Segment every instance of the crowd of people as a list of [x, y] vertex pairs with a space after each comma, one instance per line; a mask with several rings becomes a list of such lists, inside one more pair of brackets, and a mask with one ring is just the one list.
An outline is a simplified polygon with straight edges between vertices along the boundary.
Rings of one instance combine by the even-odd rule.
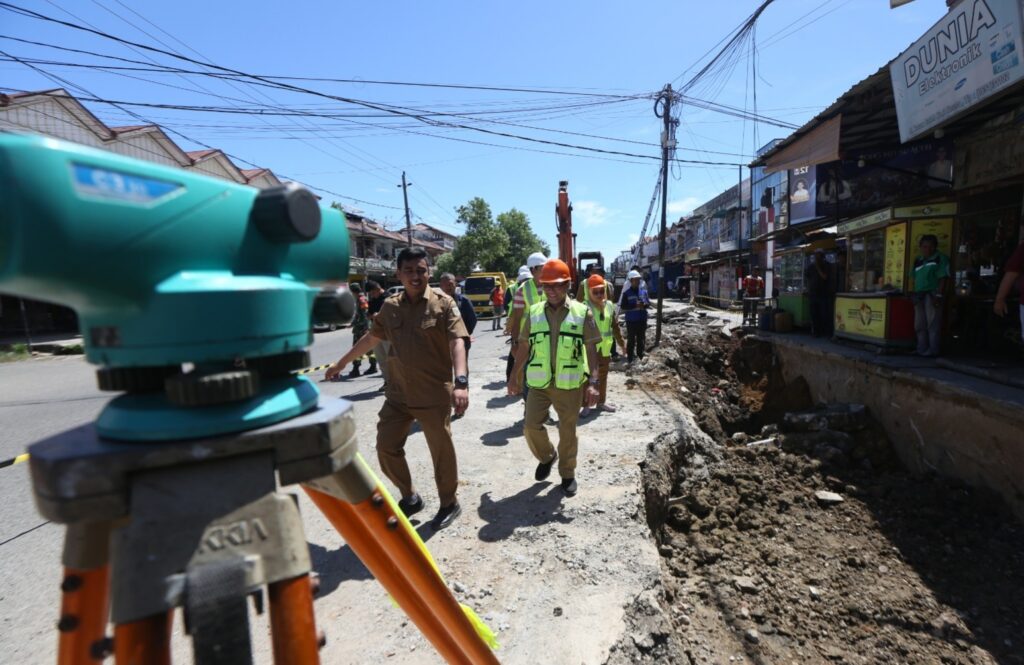
[[[505, 293], [497, 284], [488, 298], [493, 312], [492, 329], [509, 336], [510, 346], [506, 368], [507, 394], [524, 397], [523, 435], [537, 463], [533, 479], [546, 481], [557, 462], [561, 490], [567, 498], [577, 494], [578, 421], [599, 412], [616, 412], [616, 407], [607, 401], [609, 367], [621, 351], [630, 363], [644, 358], [649, 297], [638, 271], [630, 272], [630, 282], [616, 306], [600, 269], [589, 271], [578, 298], [570, 298], [571, 273], [568, 265], [538, 252], [530, 255]], [[325, 371], [325, 379], [336, 381], [351, 362], [350, 379], [381, 369], [385, 401], [378, 415], [376, 449], [381, 470], [402, 494], [398, 504], [407, 517], [419, 512], [426, 506], [413, 481], [405, 454], [406, 441], [413, 422], [419, 423], [431, 455], [439, 505], [431, 524], [435, 530], [447, 527], [462, 513], [458, 498], [458, 466], [451, 425], [469, 406], [468, 354], [477, 320], [471, 303], [457, 291], [456, 277], [448, 272], [440, 275], [438, 289], [430, 288], [431, 266], [423, 249], [407, 247], [397, 256], [397, 276], [404, 290], [388, 297], [377, 282], [350, 285], [357, 303], [352, 347]], [[548, 431], [552, 409], [557, 417], [557, 446]], [[625, 315], [628, 340], [624, 340], [617, 321], [620, 310]], [[361, 362], [369, 359], [369, 369], [362, 373]]]

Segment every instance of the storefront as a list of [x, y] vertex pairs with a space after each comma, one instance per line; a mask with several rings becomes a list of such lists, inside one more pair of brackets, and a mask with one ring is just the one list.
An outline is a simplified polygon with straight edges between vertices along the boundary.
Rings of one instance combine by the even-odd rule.
[[828, 237], [776, 250], [773, 256], [773, 267], [775, 274], [775, 285], [778, 291], [777, 302], [778, 309], [790, 313], [795, 327], [811, 327], [810, 304], [805, 281], [806, 272], [815, 252], [819, 249], [825, 252], [825, 258], [830, 267], [830, 273], [833, 280], [842, 280], [841, 274], [843, 259], [834, 238]]
[[912, 347], [915, 343], [913, 305], [908, 294], [913, 290], [911, 266], [921, 237], [927, 234], [935, 235], [939, 242], [938, 250], [947, 256], [951, 256], [957, 206], [955, 202], [945, 201], [913, 206], [888, 208], [841, 223], [837, 232], [847, 238], [847, 279], [844, 292], [837, 294], [835, 308], [835, 333], [837, 337], [865, 341], [887, 347]]
[[[954, 187], [958, 196], [959, 208], [953, 258], [955, 298], [950, 309], [948, 350], [958, 355], [1008, 357], [1019, 355], [1019, 319], [1013, 316], [1001, 317], [993, 313], [994, 299], [1008, 258], [1024, 237], [1021, 220], [1024, 215], [1024, 128], [1019, 121], [1024, 105], [1019, 103], [1016, 107], [959, 136], [956, 141]], [[1020, 296], [1012, 292], [1007, 304], [1011, 312], [1016, 311]]]

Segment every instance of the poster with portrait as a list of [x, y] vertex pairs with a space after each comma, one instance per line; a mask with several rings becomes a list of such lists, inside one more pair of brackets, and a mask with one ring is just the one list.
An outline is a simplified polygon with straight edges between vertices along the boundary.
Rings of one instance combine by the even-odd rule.
[[816, 198], [815, 194], [817, 187], [816, 180], [817, 168], [813, 166], [804, 166], [789, 171], [789, 224], [798, 224], [816, 217]]

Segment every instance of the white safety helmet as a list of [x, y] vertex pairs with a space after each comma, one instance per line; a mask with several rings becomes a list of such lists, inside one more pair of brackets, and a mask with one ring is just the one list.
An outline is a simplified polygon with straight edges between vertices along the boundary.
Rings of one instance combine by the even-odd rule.
[[532, 278], [532, 274], [527, 266], [520, 266], [517, 277], [517, 282], [522, 282], [528, 280]]
[[630, 270], [627, 275], [628, 280], [629, 279], [641, 279], [642, 275], [636, 270]]
[[543, 253], [539, 252], [535, 252], [528, 256], [527, 263], [528, 268], [532, 270], [534, 268], [543, 266], [548, 260]]

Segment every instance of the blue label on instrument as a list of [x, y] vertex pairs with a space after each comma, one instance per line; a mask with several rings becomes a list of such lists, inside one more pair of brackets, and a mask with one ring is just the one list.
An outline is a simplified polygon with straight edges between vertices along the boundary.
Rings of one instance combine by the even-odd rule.
[[181, 184], [80, 164], [74, 164], [73, 168], [75, 187], [80, 193], [138, 203], [149, 203], [183, 188]]

